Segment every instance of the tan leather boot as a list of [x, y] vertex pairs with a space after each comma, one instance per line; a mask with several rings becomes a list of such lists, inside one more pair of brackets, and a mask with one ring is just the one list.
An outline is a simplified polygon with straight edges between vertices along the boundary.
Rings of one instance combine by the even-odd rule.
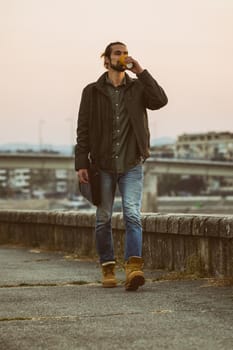
[[137, 256], [133, 256], [129, 258], [128, 262], [126, 262], [125, 267], [126, 276], [125, 289], [128, 291], [134, 291], [138, 289], [138, 287], [144, 285], [145, 281], [144, 274], [142, 270], [143, 268], [144, 262], [142, 258]]
[[111, 262], [106, 262], [102, 264], [102, 271], [103, 275], [102, 282], [102, 286], [105, 288], [109, 288], [116, 287], [117, 285], [117, 281], [115, 275], [115, 262], [113, 261], [109, 261]]

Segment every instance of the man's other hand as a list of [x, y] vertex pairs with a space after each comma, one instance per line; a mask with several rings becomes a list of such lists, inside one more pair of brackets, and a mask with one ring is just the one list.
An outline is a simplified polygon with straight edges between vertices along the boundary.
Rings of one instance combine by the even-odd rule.
[[80, 183], [88, 183], [89, 181], [88, 173], [88, 169], [79, 169], [77, 173], [79, 180]]

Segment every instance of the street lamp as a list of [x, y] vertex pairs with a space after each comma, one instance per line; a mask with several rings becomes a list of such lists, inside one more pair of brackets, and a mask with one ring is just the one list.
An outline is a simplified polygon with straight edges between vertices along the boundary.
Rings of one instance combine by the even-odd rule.
[[42, 149], [43, 143], [42, 133], [43, 125], [45, 122], [44, 120], [40, 119], [39, 122], [39, 150], [41, 153]]
[[67, 118], [65, 119], [68, 123], [69, 122], [70, 126], [69, 137], [70, 141], [71, 153], [71, 157], [73, 153], [73, 119], [71, 118]]

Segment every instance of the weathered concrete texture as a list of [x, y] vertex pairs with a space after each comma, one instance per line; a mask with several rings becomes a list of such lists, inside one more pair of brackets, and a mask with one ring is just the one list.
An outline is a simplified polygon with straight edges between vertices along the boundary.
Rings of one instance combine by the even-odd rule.
[[[147, 267], [172, 270], [195, 272], [202, 274], [221, 276], [233, 276], [233, 216], [196, 215], [184, 214], [167, 214], [143, 213], [142, 217], [143, 237], [143, 253]], [[94, 226], [95, 222], [95, 213], [81, 213], [74, 211], [67, 212], [61, 211], [32, 211], [0, 210], [0, 245], [9, 243], [72, 252], [82, 256], [96, 257]], [[124, 242], [124, 223], [122, 214], [118, 213], [113, 215], [112, 222], [116, 256], [123, 260]]]
[[[232, 287], [218, 287], [210, 280], [206, 279], [179, 281], [159, 281], [154, 279], [162, 272], [145, 270], [146, 284], [136, 292], [126, 292], [123, 286], [120, 282], [117, 288], [108, 289], [102, 288], [99, 282], [100, 276], [100, 270], [96, 262], [92, 262], [74, 259], [57, 252], [43, 252], [35, 249], [0, 247], [0, 350], [6, 350], [43, 350], [92, 350], [107, 349], [140, 350], [144, 349], [191, 350], [201, 349], [206, 350], [232, 350], [233, 338], [233, 294]], [[124, 271], [117, 269], [117, 279], [124, 279]]]

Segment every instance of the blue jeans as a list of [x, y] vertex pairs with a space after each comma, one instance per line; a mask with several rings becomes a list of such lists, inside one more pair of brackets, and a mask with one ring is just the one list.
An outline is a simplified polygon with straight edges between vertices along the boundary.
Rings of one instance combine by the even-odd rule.
[[113, 205], [115, 194], [117, 184], [119, 189], [122, 199], [123, 214], [126, 232], [125, 239], [125, 253], [124, 257], [126, 261], [132, 256], [142, 256], [142, 236], [141, 215], [140, 215], [142, 195], [143, 177], [143, 170], [141, 164], [132, 168], [127, 172], [123, 174], [114, 174], [101, 171], [101, 204], [97, 207], [96, 216], [96, 244], [101, 263], [115, 260], [114, 255], [114, 251], [111, 222]]

